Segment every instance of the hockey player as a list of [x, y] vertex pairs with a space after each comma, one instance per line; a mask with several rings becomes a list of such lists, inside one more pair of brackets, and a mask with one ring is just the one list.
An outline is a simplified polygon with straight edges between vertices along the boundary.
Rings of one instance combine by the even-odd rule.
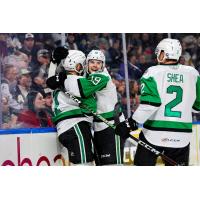
[[[94, 156], [92, 146], [92, 141], [91, 125], [93, 118], [88, 116], [91, 114], [86, 112], [88, 110], [80, 109], [79, 104], [70, 99], [63, 91], [64, 81], [68, 75], [69, 80], [72, 76], [76, 80], [82, 77], [80, 75], [84, 69], [86, 58], [83, 52], [76, 50], [69, 50], [69, 53], [66, 58], [62, 60], [62, 66], [64, 67], [65, 71], [58, 74], [47, 79], [47, 83], [48, 87], [54, 90], [53, 95], [53, 110], [54, 114], [53, 121], [57, 128], [58, 138], [61, 144], [68, 149], [69, 155], [69, 162], [73, 165], [77, 164], [86, 165], [93, 165]], [[86, 99], [82, 98], [81, 101], [88, 106], [93, 110], [96, 111], [96, 99], [92, 96], [90, 96]], [[61, 59], [58, 58], [56, 64], [60, 63], [61, 60], [64, 56], [59, 55], [55, 57], [61, 57]], [[84, 115], [87, 114], [87, 116]]]
[[[162, 40], [158, 45], [155, 52], [157, 56], [158, 65], [149, 68], [144, 74], [141, 79], [141, 95], [140, 100], [141, 102], [138, 108], [128, 121], [130, 126], [128, 128], [126, 123], [120, 123], [116, 129], [116, 134], [120, 135], [125, 138], [129, 136], [130, 129], [136, 130], [138, 123], [143, 124], [143, 129], [139, 136], [139, 139], [150, 145], [175, 161], [180, 165], [188, 165], [189, 161], [189, 154], [190, 140], [192, 132], [192, 111], [200, 111], [200, 80], [198, 72], [192, 67], [179, 64], [178, 62], [182, 52], [182, 48], [180, 42], [175, 39], [171, 39], [167, 38]], [[157, 156], [140, 145], [138, 145], [134, 160], [134, 165], [149, 165], [153, 166], [156, 164]], [[167, 161], [164, 165], [170, 165]]]
[[[68, 77], [65, 81], [65, 89], [75, 96], [83, 98], [88, 97], [91, 95], [95, 94], [97, 101], [97, 113], [105, 118], [112, 124], [114, 124], [114, 108], [117, 101], [117, 95], [116, 88], [112, 81], [110, 76], [105, 66], [105, 57], [103, 53], [99, 50], [93, 50], [87, 55], [86, 65], [87, 77], [85, 78], [76, 79], [73, 77]], [[99, 157], [101, 165], [115, 165], [113, 164], [121, 165], [123, 162], [123, 154], [124, 144], [125, 140], [116, 135], [115, 134], [114, 130], [100, 120], [96, 118], [93, 123], [94, 131], [94, 141]], [[122, 112], [119, 120], [123, 122], [124, 118]], [[74, 90], [75, 87], [78, 90]]]

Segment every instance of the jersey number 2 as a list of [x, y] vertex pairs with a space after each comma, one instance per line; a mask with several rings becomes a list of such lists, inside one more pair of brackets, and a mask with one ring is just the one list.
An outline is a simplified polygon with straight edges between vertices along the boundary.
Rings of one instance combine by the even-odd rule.
[[179, 86], [176, 86], [172, 85], [167, 88], [167, 93], [170, 94], [176, 93], [176, 98], [171, 101], [167, 104], [166, 103], [165, 110], [165, 116], [168, 117], [175, 117], [180, 118], [182, 113], [180, 112], [182, 111], [172, 111], [172, 108], [176, 107], [176, 106], [182, 102], [183, 93], [183, 89]]

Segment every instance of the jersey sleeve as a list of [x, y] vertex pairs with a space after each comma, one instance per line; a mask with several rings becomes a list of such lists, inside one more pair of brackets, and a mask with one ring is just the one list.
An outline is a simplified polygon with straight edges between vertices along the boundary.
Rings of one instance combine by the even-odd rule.
[[193, 107], [192, 107], [194, 112], [200, 112], [200, 76], [198, 76], [196, 86], [196, 99], [193, 105]]
[[109, 77], [106, 76], [101, 74], [92, 74], [87, 78], [82, 78], [78, 79], [78, 84], [80, 93], [82, 98], [86, 98], [92, 95], [96, 92], [105, 88], [109, 80]]
[[152, 77], [142, 77], [141, 80], [141, 90], [140, 103], [142, 104], [146, 104], [158, 107], [161, 105], [161, 99], [157, 88], [157, 84], [154, 78]]
[[161, 99], [158, 90], [156, 81], [152, 75], [148, 72], [141, 78], [141, 89], [140, 104], [139, 106], [133, 115], [132, 118], [139, 123], [143, 123], [159, 108], [161, 104]]

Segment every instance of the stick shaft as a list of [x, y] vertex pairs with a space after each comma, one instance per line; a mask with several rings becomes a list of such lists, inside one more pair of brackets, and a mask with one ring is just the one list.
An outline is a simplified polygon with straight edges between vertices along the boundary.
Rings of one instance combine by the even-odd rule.
[[[175, 161], [168, 157], [151, 146], [142, 141], [130, 134], [129, 133], [129, 137], [139, 144], [140, 145], [144, 147], [145, 148], [158, 156], [161, 156], [163, 160], [164, 160], [173, 165], [178, 165]], [[114, 129], [116, 128], [116, 126], [112, 124], [107, 120], [99, 114], [96, 112], [95, 112], [87, 106], [83, 104], [82, 105], [80, 100], [79, 100], [74, 96], [70, 93], [69, 92], [65, 92], [65, 94], [66, 94], [72, 99], [79, 104], [81, 104], [81, 107], [88, 110], [90, 112], [96, 117], [98, 118], [110, 127]]]

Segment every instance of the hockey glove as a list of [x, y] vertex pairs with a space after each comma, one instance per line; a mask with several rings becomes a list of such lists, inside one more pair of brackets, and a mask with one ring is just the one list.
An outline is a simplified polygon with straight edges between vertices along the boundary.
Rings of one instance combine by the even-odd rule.
[[64, 87], [64, 81], [66, 80], [67, 76], [66, 72], [60, 72], [60, 73], [47, 79], [46, 83], [49, 88], [53, 90], [57, 89], [58, 88]]
[[115, 133], [121, 137], [121, 138], [126, 139], [131, 135], [128, 134], [132, 131], [136, 130], [138, 128], [137, 123], [136, 121], [132, 119], [132, 117], [129, 118], [127, 118], [129, 119], [120, 123], [116, 126]]
[[130, 130], [130, 126], [129, 128], [126, 121], [120, 123], [116, 126], [115, 133], [115, 134], [120, 136], [121, 138], [126, 139], [129, 137]]
[[127, 119], [129, 120], [128, 121], [131, 131], [137, 130], [138, 128], [138, 123], [131, 117]]
[[51, 60], [54, 64], [58, 64], [59, 65], [62, 59], [66, 58], [68, 54], [68, 50], [66, 46], [61, 46], [63, 47], [57, 47], [52, 53], [52, 60]]

